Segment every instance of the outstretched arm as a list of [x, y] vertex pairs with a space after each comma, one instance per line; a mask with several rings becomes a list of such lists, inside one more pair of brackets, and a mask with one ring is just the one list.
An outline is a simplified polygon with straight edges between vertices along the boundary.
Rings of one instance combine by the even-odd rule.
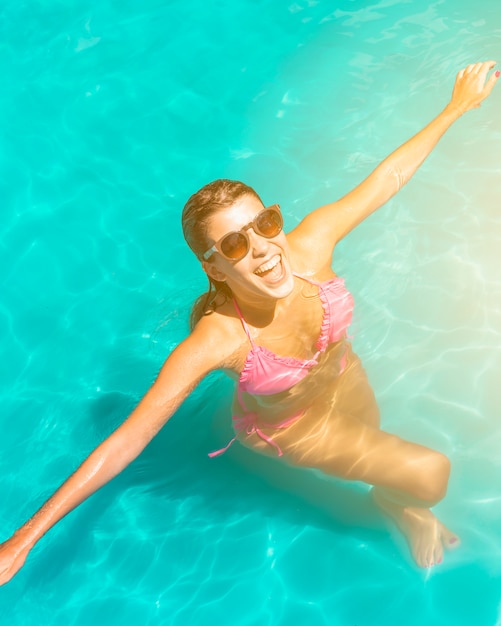
[[309, 214], [290, 235], [299, 244], [308, 242], [309, 251], [314, 250], [316, 254], [330, 258], [334, 245], [363, 220], [386, 202], [407, 183], [435, 146], [444, 133], [462, 114], [471, 109], [478, 108], [483, 100], [490, 94], [501, 73], [495, 72], [487, 80], [487, 74], [495, 65], [494, 60], [467, 66], [457, 74], [451, 100], [444, 110], [424, 128], [385, 159], [363, 182], [341, 199], [333, 203], [323, 206]]
[[137, 457], [203, 377], [212, 369], [218, 366], [218, 351], [213, 345], [201, 346], [199, 333], [195, 332], [176, 348], [162, 368], [155, 382], [128, 419], [100, 445], [96, 448], [75, 472], [35, 514], [32, 518], [16, 531], [12, 537], [0, 546], [0, 585], [8, 582], [23, 565], [30, 550], [41, 537], [63, 517], [120, 472]]

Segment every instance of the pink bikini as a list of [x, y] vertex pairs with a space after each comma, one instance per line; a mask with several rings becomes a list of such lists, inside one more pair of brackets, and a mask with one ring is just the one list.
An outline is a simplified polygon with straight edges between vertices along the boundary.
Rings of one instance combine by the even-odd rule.
[[[335, 277], [323, 282], [319, 282], [294, 274], [299, 278], [318, 287], [318, 293], [323, 309], [323, 317], [319, 337], [316, 343], [317, 353], [310, 359], [299, 359], [277, 355], [266, 348], [255, 344], [248, 327], [236, 302], [234, 304], [245, 332], [249, 339], [251, 346], [238, 382], [237, 395], [240, 404], [245, 412], [243, 416], [232, 416], [234, 429], [237, 434], [225, 447], [209, 454], [211, 458], [226, 451], [237, 438], [238, 433], [243, 432], [249, 435], [254, 433], [269, 444], [276, 448], [278, 456], [282, 456], [282, 451], [273, 439], [263, 433], [259, 426], [278, 429], [287, 427], [303, 415], [303, 411], [277, 424], [266, 424], [259, 420], [258, 414], [249, 410], [242, 396], [243, 392], [253, 395], [270, 395], [286, 391], [304, 379], [312, 368], [319, 363], [317, 359], [330, 344], [337, 342], [346, 337], [346, 331], [351, 322], [354, 303], [352, 295], [346, 290], [343, 278]], [[341, 373], [344, 369], [346, 364], [346, 352], [341, 361]]]

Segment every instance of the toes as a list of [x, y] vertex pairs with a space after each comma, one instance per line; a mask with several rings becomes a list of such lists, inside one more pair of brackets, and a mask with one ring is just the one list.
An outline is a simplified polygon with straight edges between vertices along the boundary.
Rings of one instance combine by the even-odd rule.
[[424, 568], [430, 568], [437, 565], [441, 564], [443, 560], [443, 550], [442, 546], [440, 542], [435, 543], [428, 548], [425, 553], [423, 553], [418, 561], [419, 565]]
[[456, 549], [461, 544], [459, 537], [454, 533], [450, 531], [450, 530], [443, 526], [441, 535], [442, 539], [442, 543], [445, 548], [449, 550]]
[[442, 562], [443, 554], [441, 543], [432, 542], [432, 544], [424, 546], [425, 545], [420, 546], [413, 554], [415, 560], [419, 567], [424, 568], [429, 568]]
[[458, 537], [457, 536], [453, 536], [443, 545], [448, 548], [447, 549], [451, 550], [455, 549], [460, 546], [460, 541]]
[[[420, 567], [425, 568], [429, 568], [441, 564], [443, 560], [444, 552], [442, 541], [443, 539], [443, 535], [440, 531], [440, 526], [435, 525], [434, 531], [426, 537], [421, 537], [421, 540], [418, 545], [415, 545], [414, 556], [415, 560]], [[458, 538], [449, 531], [448, 532], [450, 536], [449, 539]], [[426, 542], [422, 541], [426, 538]]]
[[440, 541], [435, 547], [433, 558], [433, 562], [432, 565], [439, 565], [443, 560], [443, 549], [442, 544]]

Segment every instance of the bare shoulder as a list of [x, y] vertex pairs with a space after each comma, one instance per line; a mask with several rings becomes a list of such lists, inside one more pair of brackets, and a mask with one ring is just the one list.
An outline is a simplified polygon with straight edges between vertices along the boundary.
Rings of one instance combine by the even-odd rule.
[[287, 234], [291, 264], [294, 270], [299, 274], [320, 280], [329, 278], [334, 275], [331, 268], [334, 249], [332, 242], [325, 241], [317, 229], [310, 229], [308, 224], [304, 224], [304, 219], [294, 230]]
[[336, 227], [336, 202], [326, 206], [315, 209], [305, 216], [299, 224], [291, 231], [287, 235], [292, 257], [300, 264], [306, 263], [311, 272], [316, 273], [331, 265], [333, 252], [336, 244], [339, 239]]
[[231, 302], [226, 302], [212, 312], [202, 317], [190, 335], [185, 341], [200, 353], [205, 353], [211, 364], [211, 369], [226, 369], [231, 370], [236, 369], [242, 347], [247, 344], [247, 338], [243, 332], [241, 323]]
[[168, 405], [172, 411], [177, 407], [206, 375], [215, 370], [221, 369], [227, 371], [238, 372], [238, 357], [242, 350], [243, 341], [237, 330], [239, 321], [221, 312], [215, 312], [202, 318], [191, 333], [175, 348], [165, 361], [149, 394], [157, 404]]

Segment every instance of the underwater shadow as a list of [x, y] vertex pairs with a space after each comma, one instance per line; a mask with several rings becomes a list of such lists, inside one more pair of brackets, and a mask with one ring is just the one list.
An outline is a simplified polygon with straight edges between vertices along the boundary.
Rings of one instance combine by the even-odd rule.
[[[283, 461], [252, 452], [237, 442], [222, 456], [212, 459], [208, 458], [208, 453], [226, 444], [233, 435], [230, 416], [233, 384], [224, 377], [216, 375], [200, 387], [184, 404], [138, 458], [124, 472], [121, 479], [125, 487], [135, 486], [160, 498], [176, 501], [195, 496], [223, 523], [232, 515], [245, 515], [254, 511], [265, 517], [279, 517], [291, 524], [302, 527], [307, 526], [352, 533], [357, 529], [357, 534], [381, 536], [381, 530], [386, 528], [379, 512], [368, 495], [368, 487], [359, 483], [348, 483], [323, 474], [319, 471], [289, 466]], [[89, 412], [96, 428], [109, 431], [111, 424], [117, 425], [132, 408], [131, 397], [117, 392], [106, 394], [90, 406]]]

